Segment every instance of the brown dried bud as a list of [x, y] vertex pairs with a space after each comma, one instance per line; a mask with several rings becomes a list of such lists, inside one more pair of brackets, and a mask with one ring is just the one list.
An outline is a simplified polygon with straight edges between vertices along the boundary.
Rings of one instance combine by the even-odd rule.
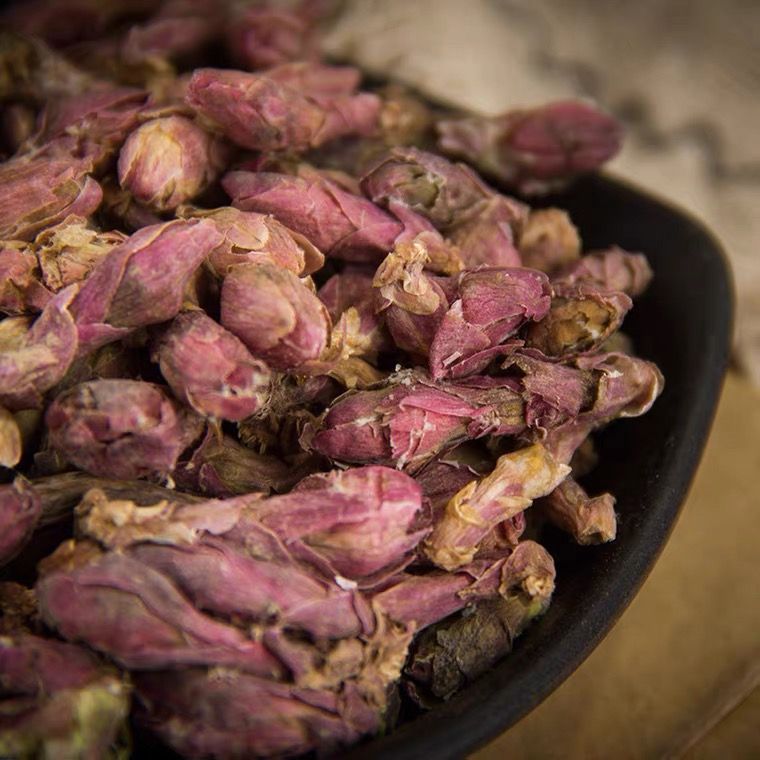
[[6, 241], [0, 244], [0, 311], [10, 315], [20, 315], [41, 311], [53, 296], [43, 283], [38, 260], [31, 246], [19, 241]]
[[524, 222], [519, 239], [519, 250], [524, 266], [550, 273], [563, 266], [570, 264], [579, 258], [581, 250], [581, 242], [577, 228], [573, 224], [566, 212], [556, 208], [531, 210]]

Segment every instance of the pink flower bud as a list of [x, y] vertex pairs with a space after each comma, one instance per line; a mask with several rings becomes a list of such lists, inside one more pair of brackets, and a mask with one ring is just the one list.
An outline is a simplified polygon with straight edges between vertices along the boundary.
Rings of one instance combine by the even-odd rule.
[[36, 408], [42, 406], [43, 395], [64, 377], [76, 354], [78, 343], [76, 326], [67, 308], [74, 294], [69, 290], [65, 290], [53, 298], [36, 319], [25, 317], [11, 317], [0, 322], [0, 404], [12, 410]]
[[222, 164], [223, 154], [222, 146], [219, 141], [192, 121], [182, 116], [168, 116], [147, 121], [130, 134], [119, 153], [118, 174], [121, 187], [128, 190], [139, 202], [159, 211], [173, 210], [200, 194], [215, 178]]
[[97, 380], [78, 385], [60, 395], [49, 407], [46, 418], [51, 443], [78, 467], [93, 474], [117, 478], [132, 479], [168, 473], [175, 467], [178, 457], [187, 446], [200, 435], [202, 424], [200, 419], [171, 400], [159, 386], [137, 380]]
[[188, 87], [187, 103], [195, 110], [218, 126], [227, 137], [240, 146], [254, 150], [269, 151], [286, 150], [305, 151], [342, 136], [371, 134], [376, 127], [380, 106], [377, 96], [367, 93], [327, 96], [312, 95], [280, 83], [264, 74], [260, 75], [237, 71], [207, 68], [195, 70]]
[[366, 199], [346, 191], [330, 180], [314, 172], [306, 176], [294, 176], [264, 172], [235, 172], [226, 174], [222, 182], [224, 189], [233, 199], [233, 205], [243, 210], [271, 214], [288, 227], [304, 235], [326, 255], [354, 262], [377, 262], [390, 250], [403, 227], [395, 219]]
[[179, 314], [160, 338], [153, 349], [154, 360], [158, 361], [162, 374], [178, 398], [203, 416], [238, 421], [258, 411], [268, 400], [271, 373], [263, 362], [254, 358], [240, 340], [202, 312], [192, 311]]
[[41, 513], [41, 502], [39, 496], [31, 485], [22, 477], [18, 476], [11, 484], [0, 485], [0, 566], [4, 565], [14, 557], [27, 543], [37, 523]]
[[244, 264], [233, 267], [224, 279], [221, 295], [221, 323], [245, 343], [252, 353], [277, 369], [292, 369], [312, 359], [317, 359], [326, 347], [330, 329], [330, 320], [326, 309], [316, 296], [292, 273], [271, 264], [252, 265]]
[[205, 258], [221, 241], [221, 236], [212, 222], [204, 220], [175, 220], [170, 222], [146, 227], [133, 234], [121, 245], [111, 251], [87, 279], [74, 300], [71, 309], [79, 330], [80, 352], [84, 353], [114, 340], [122, 339], [136, 328], [169, 320], [179, 312], [182, 306], [184, 290], [192, 275]]
[[556, 276], [553, 282], [563, 285], [584, 284], [606, 291], [620, 291], [633, 298], [643, 293], [651, 281], [653, 274], [645, 256], [639, 253], [629, 253], [615, 245], [607, 249], [590, 253], [565, 267]]
[[439, 146], [446, 153], [467, 160], [486, 173], [526, 194], [542, 194], [561, 187], [577, 175], [595, 170], [619, 151], [622, 139], [621, 125], [611, 116], [590, 104], [579, 101], [560, 101], [533, 109], [509, 111], [496, 117], [467, 117], [457, 120], [439, 122]]

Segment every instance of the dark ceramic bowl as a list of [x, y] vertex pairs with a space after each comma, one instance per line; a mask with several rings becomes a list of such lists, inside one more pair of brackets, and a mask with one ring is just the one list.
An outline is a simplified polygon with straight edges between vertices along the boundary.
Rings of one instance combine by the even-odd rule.
[[550, 530], [541, 539], [557, 560], [557, 589], [549, 612], [517, 640], [514, 651], [497, 666], [440, 707], [402, 724], [387, 736], [368, 741], [344, 755], [345, 759], [385, 758], [395, 760], [459, 758], [498, 735], [539, 704], [582, 663], [618, 619], [644, 581], [668, 539], [701, 456], [715, 410], [729, 353], [732, 316], [732, 293], [729, 272], [719, 245], [700, 224], [683, 212], [635, 188], [605, 176], [593, 176], [575, 184], [569, 192], [548, 201], [567, 210], [580, 230], [586, 250], [617, 243], [628, 250], [645, 252], [655, 272], [654, 282], [626, 319], [624, 330], [633, 337], [639, 355], [657, 362], [666, 379], [665, 390], [648, 414], [638, 419], [616, 422], [597, 437], [600, 464], [584, 482], [594, 491], [609, 490], [615, 494], [620, 518], [617, 540], [599, 547], [574, 547], [566, 537]]

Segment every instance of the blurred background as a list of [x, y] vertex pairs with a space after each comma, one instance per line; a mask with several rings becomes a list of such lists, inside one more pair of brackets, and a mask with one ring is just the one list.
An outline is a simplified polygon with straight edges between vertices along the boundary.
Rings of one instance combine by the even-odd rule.
[[737, 301], [735, 358], [701, 467], [677, 528], [647, 583], [611, 634], [578, 671], [541, 706], [512, 729], [474, 756], [479, 760], [538, 758], [760, 758], [760, 606], [757, 601], [760, 497], [751, 480], [760, 469], [760, 147], [757, 132], [760, 121], [760, 4], [755, 0], [641, 0], [637, 3], [604, 0], [347, 0], [327, 36], [328, 50], [376, 72], [399, 78], [440, 99], [485, 113], [576, 95], [593, 97], [623, 119], [629, 130], [623, 152], [609, 169], [678, 204], [703, 221], [721, 241], [734, 270]]

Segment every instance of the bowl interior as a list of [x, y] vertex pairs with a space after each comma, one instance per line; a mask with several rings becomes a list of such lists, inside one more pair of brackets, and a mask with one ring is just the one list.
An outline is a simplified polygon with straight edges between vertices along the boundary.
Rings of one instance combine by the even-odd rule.
[[566, 209], [580, 230], [586, 251], [613, 244], [646, 254], [655, 273], [653, 283], [626, 319], [624, 330], [633, 338], [638, 354], [659, 364], [666, 380], [665, 391], [645, 417], [616, 422], [596, 437], [600, 461], [594, 472], [583, 481], [592, 493], [609, 490], [617, 497], [618, 537], [609, 545], [580, 548], [558, 532], [548, 528], [541, 539], [557, 560], [557, 588], [549, 612], [517, 640], [514, 651], [493, 669], [441, 706], [396, 728], [390, 735], [372, 740], [345, 754], [346, 758], [451, 758], [463, 755], [506, 729], [540, 702], [580, 665], [618, 618], [644, 580], [668, 538], [698, 462], [712, 420], [728, 358], [732, 315], [732, 294], [729, 274], [719, 246], [696, 221], [668, 204], [616, 180], [600, 175], [583, 179], [566, 192], [542, 203]]

